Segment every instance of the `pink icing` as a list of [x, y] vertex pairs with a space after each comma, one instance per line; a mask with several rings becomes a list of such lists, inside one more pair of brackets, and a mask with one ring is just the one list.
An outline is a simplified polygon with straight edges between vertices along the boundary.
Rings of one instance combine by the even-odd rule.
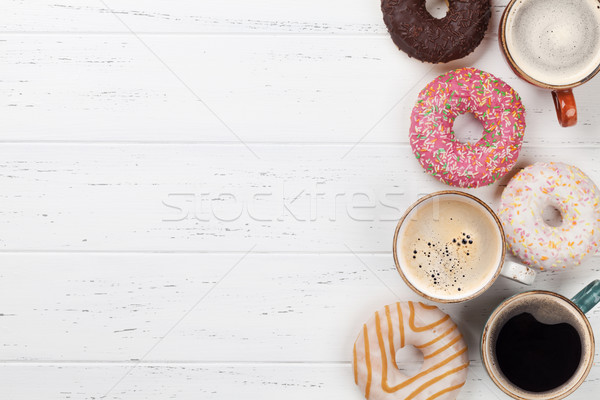
[[[491, 184], [509, 171], [515, 164], [521, 147], [525, 126], [524, 108], [519, 96], [509, 85], [489, 73], [473, 68], [462, 68], [441, 75], [430, 83], [421, 91], [411, 116], [410, 141], [413, 152], [426, 171], [441, 181], [453, 186], [472, 188]], [[482, 138], [474, 144], [460, 142], [454, 137], [453, 126], [456, 116], [470, 112], [481, 121], [483, 128]]]

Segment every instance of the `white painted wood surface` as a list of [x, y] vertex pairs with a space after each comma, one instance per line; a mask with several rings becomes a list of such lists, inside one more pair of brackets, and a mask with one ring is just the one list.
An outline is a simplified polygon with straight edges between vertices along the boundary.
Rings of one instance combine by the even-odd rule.
[[[238, 143], [238, 137], [246, 142], [295, 143], [407, 143], [410, 111], [420, 90], [433, 78], [449, 69], [474, 65], [507, 80], [523, 98], [527, 111], [526, 143], [543, 145], [600, 144], [595, 127], [600, 123], [595, 100], [599, 86], [597, 80], [575, 90], [580, 120], [577, 129], [565, 132], [549, 121], [555, 112], [550, 93], [519, 80], [500, 57], [496, 37], [487, 37], [472, 55], [446, 65], [428, 65], [409, 58], [396, 49], [388, 36], [304, 35], [227, 35], [107, 34], [8, 34], [0, 40], [0, 61], [5, 67], [0, 85], [5, 96], [2, 141], [159, 142], [219, 142]], [[231, 133], [206, 107], [206, 103], [236, 134]]]
[[[361, 399], [351, 377], [351, 347], [362, 322], [385, 303], [418, 298], [399, 279], [390, 253], [394, 224], [406, 207], [424, 193], [447, 188], [424, 173], [407, 146], [408, 116], [417, 93], [431, 78], [451, 68], [471, 65], [493, 73], [510, 83], [522, 96], [528, 112], [525, 144], [516, 170], [535, 161], [558, 160], [575, 164], [600, 183], [599, 79], [575, 90], [581, 119], [576, 128], [559, 129], [549, 94], [517, 80], [501, 58], [495, 32], [505, 1], [494, 2], [492, 22], [482, 45], [469, 57], [440, 67], [422, 64], [397, 51], [385, 31], [377, 0], [327, 1], [108, 0], [4, 1], [0, 6], [1, 115], [0, 168], [0, 399], [228, 399], [241, 396], [252, 399]], [[488, 313], [503, 299], [526, 288], [502, 279], [481, 297], [465, 304], [440, 306], [454, 317], [469, 342], [470, 376], [458, 399], [505, 398], [484, 374], [476, 343]], [[600, 277], [600, 256], [574, 270], [541, 273], [533, 288], [551, 289], [571, 297], [590, 280]], [[572, 399], [591, 399], [600, 389], [598, 359], [587, 381]], [[469, 191], [496, 206], [507, 178], [493, 186]], [[464, 138], [477, 138], [479, 127], [470, 121], [459, 121]], [[596, 333], [600, 334], [599, 307], [588, 315]], [[408, 354], [401, 368], [415, 369], [414, 355]]]

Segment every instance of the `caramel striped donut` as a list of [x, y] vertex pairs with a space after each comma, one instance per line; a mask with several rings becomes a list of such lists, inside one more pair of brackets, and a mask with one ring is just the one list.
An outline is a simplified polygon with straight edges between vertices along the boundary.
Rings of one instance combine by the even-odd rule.
[[[402, 399], [407, 400], [445, 400], [456, 399], [459, 389], [466, 383], [468, 362], [467, 346], [461, 334], [450, 317], [436, 307], [408, 301], [387, 305], [376, 313], [363, 327], [354, 345], [353, 354], [353, 366], [355, 383], [359, 386], [367, 399], [380, 400]], [[421, 370], [414, 376], [408, 377], [401, 373], [396, 364], [396, 350], [407, 345], [412, 345], [423, 352], [424, 360]]]

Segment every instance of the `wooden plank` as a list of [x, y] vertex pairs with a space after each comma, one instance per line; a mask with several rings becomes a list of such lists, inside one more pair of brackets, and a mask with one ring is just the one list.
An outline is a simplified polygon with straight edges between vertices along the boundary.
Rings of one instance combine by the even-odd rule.
[[[0, 254], [0, 318], [2, 333], [2, 353], [0, 361], [122, 361], [141, 360], [145, 362], [351, 362], [353, 343], [363, 323], [379, 308], [396, 301], [421, 300], [402, 281], [395, 269], [391, 255], [352, 255], [250, 254], [245, 257], [240, 254], [15, 254]], [[579, 268], [540, 273], [535, 284], [529, 287], [501, 278], [484, 295], [466, 303], [439, 306], [457, 322], [469, 346], [469, 359], [480, 361], [478, 344], [485, 321], [496, 305], [509, 296], [530, 289], [554, 290], [571, 298], [600, 272], [597, 257]], [[600, 328], [600, 305], [589, 313], [590, 322], [597, 333]], [[417, 360], [408, 354], [409, 360]]]
[[190, 0], [167, 1], [159, 0], [146, 1], [140, 0], [131, 0], [82, 2], [75, 0], [47, 1], [39, 0], [25, 3], [14, 1], [4, 5], [8, 10], [0, 20], [0, 27], [4, 30], [19, 32], [47, 32], [58, 31], [81, 32], [129, 32], [124, 23], [133, 30], [142, 32], [255, 33], [385, 33], [378, 2], [345, 1], [335, 0], [327, 4], [320, 3], [316, 1], [282, 3], [271, 0], [257, 0], [252, 5], [241, 0], [220, 1], [216, 0], [205, 0], [201, 2]]
[[[0, 365], [0, 382], [6, 382], [0, 389], [0, 394], [12, 400], [28, 400], [37, 398], [50, 400], [69, 399], [96, 399], [108, 392], [107, 399], [125, 399], [129, 400], [155, 398], [223, 400], [238, 397], [243, 394], [244, 399], [257, 400], [286, 398], [292, 400], [318, 399], [329, 400], [359, 400], [365, 398], [353, 382], [352, 371], [350, 364], [334, 365], [310, 364], [241, 364], [207, 365], [199, 363], [179, 365], [160, 364], [140, 365], [130, 372], [113, 390], [108, 391], [132, 366], [125, 364], [108, 365], [98, 364], [84, 364]], [[458, 396], [462, 400], [474, 400], [507, 397], [495, 386], [479, 363], [472, 363], [469, 368], [468, 380]], [[595, 367], [584, 383], [569, 399], [595, 399], [600, 380], [600, 368]]]
[[[328, 400], [359, 400], [365, 397], [354, 384], [350, 365], [294, 364], [241, 364], [207, 365], [199, 363], [179, 365], [161, 364], [142, 365], [137, 367], [110, 392], [111, 387], [127, 373], [131, 366], [126, 364], [86, 364], [0, 365], [0, 382], [6, 382], [0, 389], [1, 396], [15, 400], [45, 399], [49, 400], [70, 399], [97, 399], [108, 393], [105, 398], [115, 400], [127, 400], [159, 398], [222, 400], [240, 397], [251, 400], [278, 399], [284, 397], [291, 400], [319, 399]], [[460, 392], [460, 399], [505, 398], [488, 377], [480, 364], [471, 364], [467, 382]], [[569, 399], [593, 399], [597, 390], [599, 377], [598, 368], [594, 368], [587, 380]]]
[[[316, 143], [407, 143], [411, 111], [419, 91], [434, 77], [452, 68], [474, 65], [502, 77], [521, 94], [527, 109], [526, 142], [536, 145], [568, 145], [599, 146], [600, 138], [594, 127], [600, 123], [595, 100], [599, 81], [593, 81], [575, 90], [579, 108], [580, 124], [569, 130], [558, 126], [550, 93], [519, 80], [501, 59], [495, 39], [487, 39], [470, 57], [445, 65], [430, 66], [411, 59], [398, 52], [387, 37], [309, 36], [224, 36], [142, 35], [137, 38], [131, 35], [83, 35], [9, 35], [0, 40], [0, 61], [4, 65], [0, 88], [4, 92], [2, 141], [186, 142], [275, 143], [305, 142]], [[480, 137], [481, 125], [473, 121], [455, 129], [468, 137]]]
[[[97, 1], [59, 0], [31, 0], [26, 2], [7, 0], [3, 4], [3, 12], [0, 16], [0, 27], [3, 31], [18, 32], [112, 32], [129, 33], [128, 29], [139, 32], [234, 33], [350, 34], [387, 34], [383, 23], [379, 1], [341, 0], [331, 0], [325, 3], [314, 0], [288, 2], [284, 4], [275, 0], [258, 0], [251, 3], [241, 0], [204, 0], [200, 2], [189, 0], [168, 1], [164, 0], [109, 0]], [[500, 0], [492, 6], [493, 17], [489, 33], [496, 34], [496, 24], [508, 0]]]
[[[377, 308], [397, 300], [420, 300], [400, 281], [389, 253], [394, 223], [405, 208], [425, 192], [448, 188], [425, 175], [406, 145], [408, 117], [418, 91], [433, 77], [452, 68], [474, 65], [504, 78], [521, 93], [528, 109], [526, 145], [519, 167], [537, 160], [559, 160], [575, 163], [600, 182], [595, 81], [576, 90], [581, 122], [575, 129], [558, 129], [549, 94], [518, 81], [500, 58], [495, 35], [504, 0], [496, 4], [486, 40], [473, 55], [457, 62], [433, 67], [407, 58], [395, 48], [384, 29], [377, 1], [304, 2], [189, 0], [105, 0], [91, 3], [74, 0], [5, 0], [0, 14], [3, 110], [0, 161], [0, 399], [135, 398], [256, 399], [363, 398], [351, 382], [350, 349], [361, 323]], [[470, 377], [460, 399], [500, 397], [480, 365], [477, 342], [486, 317], [500, 300], [525, 289], [514, 282], [499, 281], [485, 295], [468, 303], [441, 307], [457, 320], [470, 346]], [[576, 270], [542, 273], [533, 288], [550, 289], [571, 296], [600, 271], [597, 257]], [[572, 398], [594, 398], [600, 384], [600, 370], [595, 366], [587, 382]], [[469, 191], [496, 205], [507, 178], [497, 186]], [[477, 138], [478, 124], [461, 121], [457, 129], [463, 137]], [[600, 328], [600, 306], [588, 314], [595, 331]], [[400, 367], [415, 371], [414, 353]]]
[[[351, 146], [251, 145], [256, 157], [242, 145], [127, 145], [74, 144], [53, 145], [6, 144], [1, 146], [3, 156], [0, 162], [0, 184], [3, 188], [0, 212], [0, 251], [187, 251], [196, 252], [235, 251], [244, 252], [256, 245], [255, 251], [348, 252], [348, 247], [358, 252], [389, 252], [396, 223], [406, 208], [424, 194], [450, 188], [426, 174], [407, 146], [363, 145], [351, 150]], [[599, 152], [597, 148], [550, 148], [528, 147], [522, 151], [517, 168], [539, 161], [560, 161], [577, 164], [596, 182], [600, 182]], [[508, 176], [495, 185], [468, 191], [496, 206]]]

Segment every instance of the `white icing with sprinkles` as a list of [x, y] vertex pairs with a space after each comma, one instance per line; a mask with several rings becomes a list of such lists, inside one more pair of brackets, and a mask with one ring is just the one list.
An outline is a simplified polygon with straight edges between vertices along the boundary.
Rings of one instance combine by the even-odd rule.
[[[560, 267], [564, 268], [578, 265], [597, 251], [600, 244], [600, 190], [589, 177], [576, 167], [561, 163], [546, 163], [540, 162], [527, 167], [512, 178], [502, 195], [498, 215], [503, 225], [508, 243], [512, 252], [528, 265], [542, 269]], [[548, 205], [561, 211], [562, 223], [556, 227], [546, 224], [543, 218], [543, 211]]]

